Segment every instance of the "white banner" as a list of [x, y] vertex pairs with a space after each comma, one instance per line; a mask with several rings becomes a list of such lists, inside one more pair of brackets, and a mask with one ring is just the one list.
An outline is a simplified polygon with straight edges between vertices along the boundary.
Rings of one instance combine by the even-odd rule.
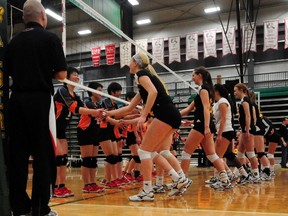
[[[153, 38], [152, 41], [152, 55], [158, 59], [161, 63], [164, 63], [164, 39], [162, 38]], [[157, 63], [153, 60], [152, 64], [153, 64]]]
[[265, 51], [268, 49], [274, 49], [278, 50], [278, 31], [279, 21], [277, 20], [267, 20], [269, 21], [264, 21], [264, 44], [263, 51]]
[[[243, 25], [242, 29], [243, 47], [242, 49], [244, 54], [246, 52], [249, 50], [250, 47], [250, 51], [254, 51], [255, 52], [257, 51], [256, 44], [256, 28], [254, 31], [254, 33], [253, 33], [254, 23], [253, 21], [251, 24], [247, 23], [248, 24]], [[252, 33], [253, 35], [253, 39], [252, 37]], [[252, 39], [251, 41], [251, 37]]]
[[[148, 50], [148, 40], [146, 39], [139, 39], [141, 40], [137, 40], [135, 41], [137, 45], [138, 45], [146, 51]], [[136, 46], [135, 49], [135, 53], [137, 53], [141, 51], [139, 48], [139, 47]]]
[[197, 59], [198, 61], [198, 33], [190, 33], [192, 34], [187, 34], [186, 37], [186, 61], [187, 61], [193, 58], [193, 59]]
[[216, 45], [216, 30], [205, 30], [203, 34], [204, 52], [204, 58], [206, 58], [210, 56], [217, 58]]
[[284, 19], [285, 31], [285, 46], [284, 47], [285, 49], [288, 48], [288, 19]]
[[[236, 54], [236, 44], [235, 29], [237, 29], [233, 26], [231, 27], [229, 27], [226, 33], [226, 37], [225, 34], [225, 32], [222, 32], [222, 48], [223, 56], [227, 55], [228, 54]], [[229, 46], [230, 43], [230, 48]], [[228, 38], [228, 42], [227, 40]], [[230, 49], [231, 47], [231, 51]]]
[[120, 68], [124, 67], [125, 65], [129, 66], [130, 65], [131, 57], [131, 43], [127, 41], [128, 42], [121, 42], [120, 45]]
[[168, 38], [169, 52], [169, 64], [175, 61], [177, 62], [181, 62], [180, 51], [180, 36], [176, 36], [174, 37], [170, 37]]

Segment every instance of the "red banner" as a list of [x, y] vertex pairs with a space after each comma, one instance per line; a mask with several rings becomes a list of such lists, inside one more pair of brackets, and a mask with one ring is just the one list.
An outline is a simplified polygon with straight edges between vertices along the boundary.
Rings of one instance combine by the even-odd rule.
[[99, 46], [95, 47], [92, 47], [91, 50], [92, 59], [92, 63], [94, 67], [99, 67], [100, 65], [101, 47]]
[[109, 44], [105, 46], [106, 57], [106, 61], [107, 65], [113, 65], [115, 62], [115, 44]]

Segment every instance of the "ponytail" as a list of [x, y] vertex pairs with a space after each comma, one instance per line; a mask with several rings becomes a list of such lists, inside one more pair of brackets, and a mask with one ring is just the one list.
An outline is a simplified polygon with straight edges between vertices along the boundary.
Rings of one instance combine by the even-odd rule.
[[194, 70], [195, 74], [201, 74], [203, 80], [203, 84], [207, 85], [209, 88], [209, 94], [213, 101], [214, 101], [214, 89], [212, 80], [211, 75], [207, 69], [205, 67], [201, 66], [199, 67]]

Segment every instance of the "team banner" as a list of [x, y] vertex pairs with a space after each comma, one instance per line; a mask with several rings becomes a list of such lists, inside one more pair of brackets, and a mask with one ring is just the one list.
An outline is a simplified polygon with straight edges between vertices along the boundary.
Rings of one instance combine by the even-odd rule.
[[285, 29], [285, 49], [288, 48], [288, 19], [284, 19]]
[[106, 60], [107, 65], [113, 65], [115, 62], [115, 44], [109, 44], [105, 46]]
[[265, 51], [268, 49], [273, 49], [278, 50], [278, 31], [279, 21], [277, 20], [267, 20], [269, 21], [264, 21], [264, 44], [263, 51]]
[[141, 40], [137, 40], [135, 41], [137, 45], [139, 45], [135, 47], [135, 53], [137, 53], [141, 51], [138, 46], [144, 49], [146, 52], [148, 49], [148, 40], [146, 39], [139, 39]]
[[124, 67], [125, 65], [129, 66], [131, 59], [131, 43], [127, 41], [128, 42], [121, 42], [120, 45], [120, 68]]
[[[152, 55], [156, 58], [162, 63], [164, 63], [164, 39], [162, 38], [153, 38], [152, 41]], [[153, 64], [157, 63], [153, 60], [152, 64]]]
[[180, 36], [176, 36], [174, 37], [170, 37], [168, 38], [169, 54], [169, 64], [175, 61], [177, 62], [181, 62], [180, 51]]
[[[243, 47], [243, 53], [244, 53], [250, 50], [255, 52], [257, 51], [256, 46], [256, 27], [255, 25], [255, 29], [253, 34], [254, 22], [251, 23], [248, 23], [243, 25], [242, 28]], [[252, 37], [253, 35], [253, 39]]]
[[99, 67], [100, 65], [101, 49], [101, 47], [99, 46], [95, 47], [92, 47], [91, 50], [92, 59], [92, 63], [94, 67]]
[[216, 30], [205, 30], [203, 34], [204, 50], [204, 58], [206, 58], [210, 56], [217, 58], [216, 45]]
[[[235, 30], [235, 26], [232, 26], [227, 29], [226, 35], [225, 37], [225, 32], [222, 32], [222, 48], [223, 56], [224, 56], [228, 54], [236, 54], [236, 41]], [[230, 44], [230, 48], [229, 46]], [[231, 47], [231, 51], [230, 49]]]
[[196, 60], [200, 59], [198, 57], [198, 33], [190, 33], [192, 34], [187, 34], [186, 37], [186, 61], [190, 60], [191, 59], [198, 59]]

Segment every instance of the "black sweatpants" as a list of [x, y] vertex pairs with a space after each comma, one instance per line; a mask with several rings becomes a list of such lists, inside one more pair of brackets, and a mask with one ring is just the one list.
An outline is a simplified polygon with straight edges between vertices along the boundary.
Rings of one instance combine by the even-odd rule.
[[[11, 206], [14, 215], [26, 214], [32, 210], [33, 216], [41, 216], [49, 213], [50, 209], [48, 205], [50, 198], [53, 183], [55, 182], [56, 174], [56, 167], [54, 147], [49, 129], [49, 113], [51, 102], [51, 94], [48, 92], [40, 92], [35, 93], [31, 92], [20, 93], [12, 93], [9, 103], [8, 125], [9, 143], [9, 163], [8, 165]], [[33, 174], [32, 195], [31, 200], [26, 191], [28, 172], [28, 161], [31, 154], [33, 157]]]

